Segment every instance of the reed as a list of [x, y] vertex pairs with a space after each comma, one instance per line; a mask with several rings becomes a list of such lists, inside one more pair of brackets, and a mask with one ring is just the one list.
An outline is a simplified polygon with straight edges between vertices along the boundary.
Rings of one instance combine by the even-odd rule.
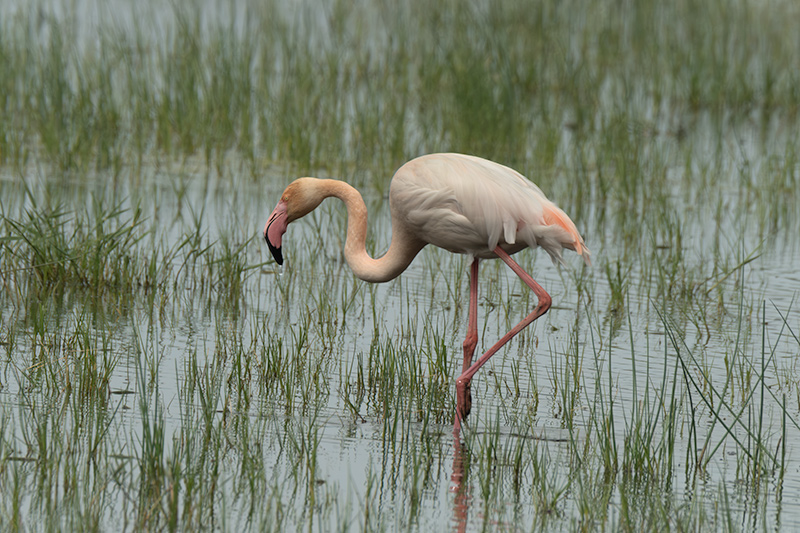
[[[796, 526], [793, 446], [799, 431], [797, 300], [781, 287], [794, 284], [799, 225], [797, 128], [799, 55], [793, 4], [737, 0], [721, 6], [696, 0], [625, 2], [619, 10], [584, 0], [522, 2], [353, 3], [334, 0], [285, 8], [280, 2], [195, 9], [138, 4], [90, 16], [79, 7], [21, 6], [0, 16], [0, 515], [6, 530], [429, 530], [450, 527], [555, 530], [773, 529]], [[343, 178], [362, 190], [371, 215], [367, 249], [378, 256], [388, 245], [390, 215], [387, 197], [392, 170], [421, 152], [464, 151], [496, 159], [525, 173], [573, 217], [595, 255], [594, 268], [553, 268], [541, 253], [516, 256], [553, 296], [554, 308], [494, 358], [473, 384], [474, 410], [459, 440], [453, 440], [453, 381], [461, 362], [468, 260], [426, 249], [401, 278], [383, 286], [355, 280], [341, 256], [346, 220], [342, 207], [330, 201], [286, 234], [287, 269], [277, 271], [257, 233], [284, 186], [298, 174]], [[535, 305], [530, 292], [497, 261], [481, 263], [479, 349], [484, 349]]]

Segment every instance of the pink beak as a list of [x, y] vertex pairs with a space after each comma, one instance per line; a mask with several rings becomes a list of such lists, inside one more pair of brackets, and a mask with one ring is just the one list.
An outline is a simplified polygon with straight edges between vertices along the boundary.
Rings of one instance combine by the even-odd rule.
[[265, 226], [264, 235], [266, 241], [269, 249], [275, 260], [279, 265], [283, 265], [283, 258], [281, 250], [282, 236], [286, 231], [288, 224], [287, 205], [284, 201], [280, 201], [271, 214]]

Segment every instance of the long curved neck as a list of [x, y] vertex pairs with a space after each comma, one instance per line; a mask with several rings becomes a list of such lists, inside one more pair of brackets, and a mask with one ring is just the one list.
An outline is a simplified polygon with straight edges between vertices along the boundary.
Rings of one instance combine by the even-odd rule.
[[420, 250], [424, 247], [425, 243], [412, 235], [406, 228], [393, 209], [392, 212], [392, 239], [388, 250], [381, 258], [374, 259], [366, 252], [367, 220], [367, 209], [362, 197], [356, 189], [342, 181], [326, 179], [320, 181], [320, 187], [324, 197], [336, 197], [344, 202], [348, 214], [347, 233], [344, 252], [346, 261], [357, 277], [365, 281], [375, 283], [388, 281], [400, 275], [408, 266]]

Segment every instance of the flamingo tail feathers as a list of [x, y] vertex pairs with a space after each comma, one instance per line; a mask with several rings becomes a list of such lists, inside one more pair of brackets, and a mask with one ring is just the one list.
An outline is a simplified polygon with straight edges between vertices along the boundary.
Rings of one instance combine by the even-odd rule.
[[575, 225], [569, 217], [558, 207], [551, 203], [543, 206], [543, 214], [544, 222], [549, 226], [557, 226], [565, 230], [572, 241], [562, 242], [563, 247], [573, 250], [580, 255], [588, 266], [591, 266], [591, 255]]

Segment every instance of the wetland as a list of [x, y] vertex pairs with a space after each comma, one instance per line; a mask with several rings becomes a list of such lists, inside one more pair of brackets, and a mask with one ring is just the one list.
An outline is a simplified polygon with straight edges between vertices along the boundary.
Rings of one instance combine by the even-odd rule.
[[[795, 530], [800, 523], [800, 311], [800, 153], [800, 7], [785, 1], [555, 1], [394, 2], [326, 0], [139, 3], [41, 0], [0, 6], [0, 524], [3, 530], [503, 531]], [[473, 408], [464, 431], [454, 440], [455, 384], [466, 326], [468, 258], [427, 247], [398, 279], [374, 286], [355, 279], [343, 259], [346, 213], [333, 199], [291, 227], [284, 238], [285, 269], [276, 267], [260, 233], [283, 188], [298, 175], [341, 178], [361, 190], [370, 213], [367, 249], [379, 255], [389, 246], [389, 178], [404, 161], [442, 150], [469, 153], [510, 165], [533, 181], [575, 221], [593, 255], [591, 269], [570, 252], [560, 268], [542, 251], [522, 251], [514, 257], [553, 296], [553, 308], [493, 357], [472, 382]], [[499, 260], [481, 263], [478, 351], [487, 348], [537, 304], [531, 292]]]

